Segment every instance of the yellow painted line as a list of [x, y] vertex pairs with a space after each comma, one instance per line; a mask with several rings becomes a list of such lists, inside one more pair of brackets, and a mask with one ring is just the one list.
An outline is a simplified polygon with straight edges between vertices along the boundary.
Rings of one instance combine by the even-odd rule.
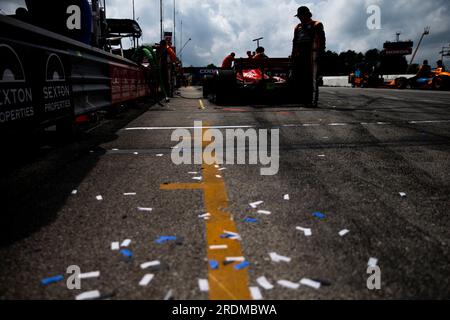
[[[178, 183], [161, 185], [161, 190], [203, 190], [204, 198], [205, 211], [211, 214], [210, 219], [206, 221], [207, 256], [209, 260], [216, 260], [220, 264], [218, 270], [212, 270], [208, 263], [209, 276], [209, 296], [210, 300], [251, 300], [249, 288], [249, 281], [247, 269], [236, 271], [233, 264], [223, 265], [223, 261], [228, 257], [239, 257], [244, 255], [239, 241], [228, 239], [221, 239], [220, 237], [225, 230], [237, 233], [237, 228], [228, 209], [229, 205], [228, 197], [224, 180], [215, 176], [224, 174], [213, 165], [208, 165], [205, 163], [216, 163], [214, 155], [212, 159], [203, 158], [203, 181], [200, 183]], [[224, 250], [211, 250], [210, 246], [227, 244], [228, 248]], [[208, 141], [203, 141], [203, 149], [210, 142]]]
[[207, 109], [205, 107], [202, 99], [199, 99], [199, 105], [200, 105], [199, 109], [203, 110]]

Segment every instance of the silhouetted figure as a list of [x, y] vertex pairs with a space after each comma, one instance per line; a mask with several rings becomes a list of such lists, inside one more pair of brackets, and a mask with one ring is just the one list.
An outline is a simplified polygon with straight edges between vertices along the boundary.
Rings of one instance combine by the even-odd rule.
[[227, 70], [232, 69], [233, 63], [235, 59], [235, 54], [233, 51], [230, 55], [226, 56], [224, 60], [223, 59], [222, 68], [223, 69]]

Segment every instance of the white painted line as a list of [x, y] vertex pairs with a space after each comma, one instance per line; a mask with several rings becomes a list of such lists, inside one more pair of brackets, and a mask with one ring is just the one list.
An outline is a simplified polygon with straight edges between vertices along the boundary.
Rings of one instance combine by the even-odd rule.
[[91, 300], [100, 298], [100, 292], [97, 290], [93, 291], [90, 291], [82, 293], [76, 296], [75, 300]]
[[199, 287], [201, 292], [208, 292], [209, 290], [209, 285], [208, 280], [204, 279], [199, 279], [198, 281]]
[[160, 261], [156, 260], [156, 261], [147, 262], [140, 265], [141, 269], [146, 269], [152, 267], [159, 266], [161, 264]]
[[153, 280], [154, 276], [153, 274], [146, 274], [139, 283], [139, 286], [146, 286]]
[[321, 287], [321, 283], [316, 281], [311, 280], [306, 278], [303, 278], [300, 282], [301, 285], [303, 285], [316, 289], [316, 290], [320, 288]]
[[78, 275], [79, 280], [80, 279], [84, 279], [97, 278], [100, 276], [100, 271], [93, 271], [95, 272], [83, 273]]
[[257, 287], [251, 287], [249, 288], [250, 290], [251, 295], [253, 299], [253, 300], [257, 301], [258, 300], [263, 300], [263, 297], [259, 288]]
[[259, 285], [266, 290], [272, 290], [274, 287], [267, 279], [266, 277], [260, 277], [256, 280]]
[[300, 286], [300, 284], [285, 280], [280, 280], [276, 282], [281, 286], [290, 289], [297, 290]]

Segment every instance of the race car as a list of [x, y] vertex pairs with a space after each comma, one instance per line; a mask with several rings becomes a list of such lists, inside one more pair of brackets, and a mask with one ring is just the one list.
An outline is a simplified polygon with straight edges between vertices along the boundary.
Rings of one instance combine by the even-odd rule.
[[424, 78], [413, 77], [408, 79], [404, 77], [398, 78], [391, 81], [390, 85], [400, 89], [404, 89], [408, 88], [415, 89], [427, 89], [442, 90], [446, 90], [450, 89], [450, 72], [446, 72], [441, 68], [437, 68], [432, 70], [429, 76]]
[[278, 99], [288, 100], [295, 96], [295, 92], [292, 85], [292, 60], [289, 58], [268, 58], [259, 60], [251, 59], [235, 59], [234, 70], [218, 70], [212, 75], [206, 76], [203, 82], [203, 96], [206, 98], [211, 98], [216, 104], [220, 104], [235, 100], [241, 101], [249, 99], [258, 100], [262, 100], [268, 102], [273, 99]]

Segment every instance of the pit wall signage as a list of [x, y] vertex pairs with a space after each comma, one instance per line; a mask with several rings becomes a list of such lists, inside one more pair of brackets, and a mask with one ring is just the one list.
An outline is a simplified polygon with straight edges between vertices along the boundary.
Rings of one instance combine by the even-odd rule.
[[11, 127], [18, 125], [36, 125], [53, 121], [62, 117], [67, 117], [73, 114], [72, 90], [68, 80], [70, 65], [65, 57], [50, 51], [32, 48], [12, 43], [0, 43], [0, 98], [0, 128]]

